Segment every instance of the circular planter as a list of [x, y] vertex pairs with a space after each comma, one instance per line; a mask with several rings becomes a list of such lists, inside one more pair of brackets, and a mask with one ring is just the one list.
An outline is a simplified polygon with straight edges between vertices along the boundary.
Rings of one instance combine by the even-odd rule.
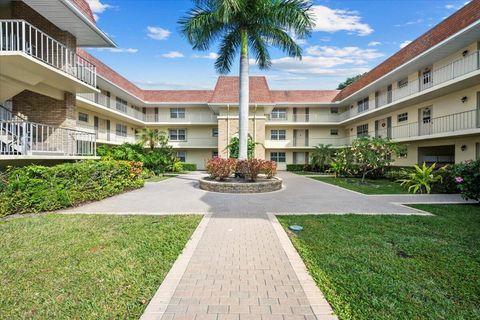
[[274, 177], [270, 179], [262, 179], [255, 182], [248, 182], [240, 181], [233, 179], [223, 181], [219, 181], [213, 180], [207, 178], [203, 178], [199, 180], [199, 187], [204, 190], [213, 192], [226, 193], [261, 193], [277, 191], [282, 188], [282, 179]]

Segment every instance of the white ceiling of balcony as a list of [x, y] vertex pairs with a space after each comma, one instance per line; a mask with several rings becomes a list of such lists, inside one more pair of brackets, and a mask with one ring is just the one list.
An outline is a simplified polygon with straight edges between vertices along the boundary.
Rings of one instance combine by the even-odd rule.
[[83, 47], [114, 47], [115, 43], [80, 11], [75, 5], [68, 0], [22, 0], [28, 5], [43, 16], [63, 30], [67, 31], [74, 35], [77, 39], [77, 45]]

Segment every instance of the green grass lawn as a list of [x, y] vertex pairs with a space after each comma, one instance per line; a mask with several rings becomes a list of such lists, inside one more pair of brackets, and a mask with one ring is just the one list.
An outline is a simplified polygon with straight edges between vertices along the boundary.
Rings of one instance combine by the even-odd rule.
[[166, 174], [164, 175], [154, 176], [150, 178], [145, 180], [147, 182], [160, 182], [170, 178], [175, 177], [178, 175], [176, 174]]
[[201, 216], [117, 216], [95, 215], [58, 215], [51, 214], [34, 217], [29, 217], [0, 221], [0, 319], [138, 319], [200, 221]]
[[468, 205], [415, 205], [414, 207], [431, 212], [436, 216], [369, 216], [351, 215], [341, 216], [335, 215], [313, 216], [280, 216], [279, 220], [285, 228], [292, 224], [302, 225], [305, 229], [298, 235], [289, 234], [294, 245], [305, 262], [311, 274], [340, 319], [480, 319], [480, 206]]
[[313, 179], [331, 184], [351, 190], [366, 194], [408, 194], [407, 190], [398, 183], [396, 182], [385, 179], [378, 179], [374, 180], [366, 179], [364, 183], [362, 183], [360, 178], [345, 178], [341, 177], [337, 178], [333, 177], [310, 177]]

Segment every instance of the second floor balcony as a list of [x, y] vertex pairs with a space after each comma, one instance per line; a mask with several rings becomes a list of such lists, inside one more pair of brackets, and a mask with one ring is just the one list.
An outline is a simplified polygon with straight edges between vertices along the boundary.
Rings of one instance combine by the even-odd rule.
[[0, 20], [0, 55], [4, 56], [18, 52], [33, 58], [61, 72], [73, 77], [82, 83], [95, 88], [97, 77], [95, 65], [77, 55], [75, 51], [66, 46], [31, 24], [23, 20]]

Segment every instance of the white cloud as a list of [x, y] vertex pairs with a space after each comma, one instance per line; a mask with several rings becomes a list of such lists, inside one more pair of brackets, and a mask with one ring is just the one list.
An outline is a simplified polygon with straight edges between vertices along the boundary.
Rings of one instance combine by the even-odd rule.
[[374, 31], [368, 24], [361, 22], [361, 17], [358, 12], [338, 9], [332, 9], [328, 7], [320, 5], [314, 5], [312, 8], [315, 24], [313, 31], [320, 31], [333, 33], [339, 31], [347, 31], [355, 33], [361, 36], [369, 35]]
[[405, 41], [400, 44], [400, 48], [403, 48], [410, 44], [412, 42], [411, 40], [407, 40]]
[[95, 20], [98, 20], [99, 18], [98, 14], [100, 14], [104, 12], [106, 10], [110, 8], [112, 8], [112, 6], [101, 2], [100, 0], [87, 0], [87, 2], [89, 5], [94, 15]]
[[411, 21], [405, 22], [407, 23], [400, 24], [396, 24], [395, 27], [405, 27], [417, 24], [423, 23], [424, 21], [424, 19], [420, 18], [419, 19]]
[[160, 27], [148, 26], [147, 29], [147, 33], [148, 37], [149, 37], [156, 40], [164, 40], [168, 39], [171, 34], [171, 31], [164, 29]]
[[196, 58], [202, 58], [207, 59], [214, 60], [218, 58], [218, 54], [214, 52], [211, 52], [205, 55], [194, 55], [191, 57]]
[[138, 51], [138, 49], [134, 48], [98, 48], [95, 50], [100, 51], [108, 51], [114, 53], [137, 53]]
[[371, 47], [377, 46], [381, 45], [381, 42], [377, 41], [372, 41], [368, 43], [368, 46]]
[[180, 58], [184, 57], [184, 54], [180, 52], [176, 51], [170, 51], [170, 52], [160, 55], [165, 58]]
[[452, 4], [448, 4], [444, 6], [446, 7], [445, 8], [450, 10], [451, 9], [455, 9], [456, 7], [456, 6]]
[[331, 46], [313, 46], [306, 49], [306, 51], [309, 55], [314, 56], [321, 58], [325, 58], [325, 61], [329, 61], [342, 64], [346, 64], [348, 63], [357, 65], [364, 64], [368, 61], [378, 58], [383, 56], [384, 54], [380, 52], [376, 49], [364, 49], [357, 47], [343, 47], [343, 48]]

